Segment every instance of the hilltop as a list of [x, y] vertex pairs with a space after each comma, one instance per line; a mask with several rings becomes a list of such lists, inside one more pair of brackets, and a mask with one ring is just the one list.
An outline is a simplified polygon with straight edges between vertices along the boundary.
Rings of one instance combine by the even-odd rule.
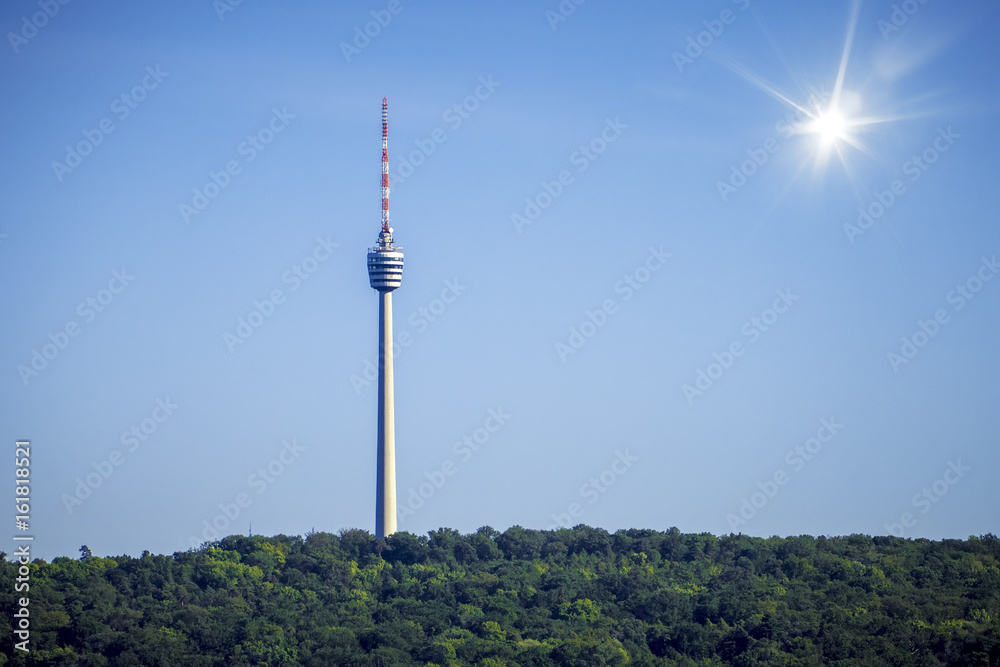
[[[630, 529], [612, 533], [584, 526], [547, 532], [514, 527], [501, 533], [486, 526], [467, 536], [445, 527], [422, 537], [400, 532], [383, 541], [362, 530], [275, 537], [229, 537], [183, 553], [102, 558], [83, 551], [80, 559], [34, 560], [31, 570], [31, 653], [15, 652], [10, 613], [4, 613], [2, 664], [123, 666], [366, 665], [1000, 665], [1000, 541], [994, 535], [939, 541], [866, 536], [761, 538]], [[15, 606], [14, 586], [4, 586], [0, 598], [7, 611]], [[3, 558], [4, 581], [14, 580], [18, 565]]]

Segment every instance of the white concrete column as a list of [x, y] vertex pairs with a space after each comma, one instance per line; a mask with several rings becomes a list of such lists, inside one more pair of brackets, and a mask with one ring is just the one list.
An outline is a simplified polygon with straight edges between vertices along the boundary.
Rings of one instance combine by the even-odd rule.
[[376, 521], [376, 537], [384, 538], [397, 531], [394, 435], [393, 366], [393, 353], [392, 310], [391, 291], [380, 291], [379, 330], [378, 427]]

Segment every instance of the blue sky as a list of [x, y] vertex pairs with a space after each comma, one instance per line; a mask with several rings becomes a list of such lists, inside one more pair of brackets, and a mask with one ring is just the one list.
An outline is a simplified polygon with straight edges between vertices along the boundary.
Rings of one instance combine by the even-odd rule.
[[[182, 551], [217, 534], [374, 528], [376, 392], [364, 372], [377, 358], [377, 299], [367, 280], [364, 255], [379, 233], [380, 103], [389, 97], [391, 217], [406, 258], [403, 285], [395, 294], [397, 479], [402, 530], [585, 524], [757, 535], [885, 533], [938, 539], [997, 531], [1000, 284], [997, 273], [998, 9], [990, 2], [789, 2], [621, 3], [295, 2], [47, 3], [19, 0], [2, 5], [2, 126], [0, 276], [4, 280], [0, 431], [11, 450], [16, 439], [31, 439], [31, 520], [37, 556], [75, 555], [82, 543], [101, 554]], [[806, 112], [828, 118], [835, 110], [845, 123], [839, 135], [825, 141]]]

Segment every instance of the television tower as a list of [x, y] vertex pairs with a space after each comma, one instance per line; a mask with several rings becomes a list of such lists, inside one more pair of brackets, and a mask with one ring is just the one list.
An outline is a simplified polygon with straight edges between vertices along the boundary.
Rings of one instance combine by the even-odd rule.
[[367, 257], [370, 286], [379, 292], [379, 340], [377, 462], [376, 538], [384, 538], [396, 532], [395, 440], [394, 434], [392, 301], [391, 292], [401, 286], [403, 262], [403, 252], [393, 244], [393, 230], [389, 225], [389, 183], [387, 141], [387, 98], [382, 99], [382, 227], [377, 246], [370, 248]]

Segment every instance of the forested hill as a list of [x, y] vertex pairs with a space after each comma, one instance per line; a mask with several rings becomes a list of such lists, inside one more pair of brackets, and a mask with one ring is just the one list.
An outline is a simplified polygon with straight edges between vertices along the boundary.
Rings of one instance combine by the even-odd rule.
[[607, 531], [579, 526], [555, 531], [535, 531], [514, 527], [501, 534], [487, 526], [468, 536], [445, 528], [420, 537], [401, 532], [382, 542], [359, 530], [271, 538], [231, 536], [192, 552], [106, 558], [88, 556], [33, 562], [30, 591], [31, 653], [14, 650], [11, 620], [17, 564], [2, 558], [3, 664], [144, 666], [339, 665], [1000, 665], [1000, 541], [993, 535], [940, 542], [869, 536], [763, 538], [639, 530]]

